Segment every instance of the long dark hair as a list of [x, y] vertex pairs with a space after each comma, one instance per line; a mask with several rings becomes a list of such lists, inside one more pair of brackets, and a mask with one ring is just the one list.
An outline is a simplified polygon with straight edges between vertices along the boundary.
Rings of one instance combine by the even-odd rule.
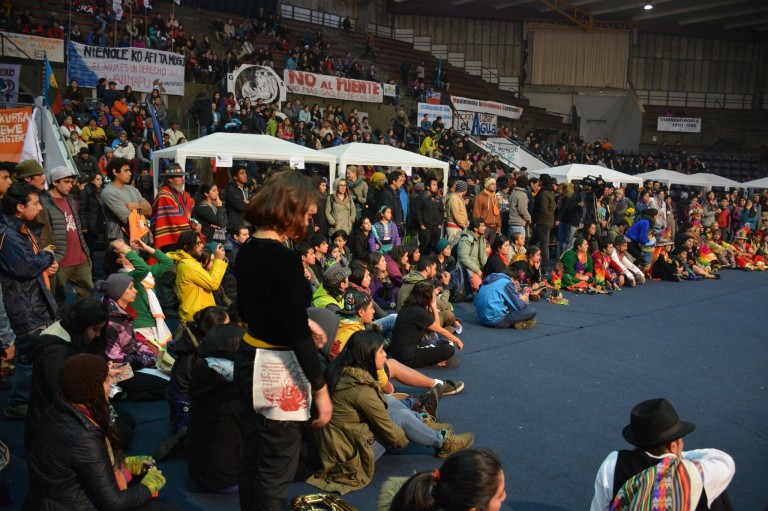
[[390, 506], [390, 511], [431, 511], [435, 509], [446, 511], [466, 511], [473, 508], [484, 509], [497, 493], [503, 468], [498, 455], [489, 449], [466, 449], [454, 453], [445, 461], [439, 471], [439, 478], [435, 477], [434, 472], [420, 472], [410, 477], [395, 496]]
[[87, 352], [96, 354], [102, 352], [104, 348], [102, 342], [93, 342], [89, 344], [86, 339], [86, 330], [91, 327], [101, 324], [106, 324], [109, 318], [108, 312], [106, 307], [103, 303], [92, 298], [81, 298], [73, 302], [62, 306], [58, 312], [58, 317], [61, 325], [69, 334], [71, 338], [71, 343], [77, 352]]
[[389, 255], [395, 262], [400, 269], [403, 274], [406, 274], [405, 268], [401, 262], [402, 257], [407, 254], [407, 250], [403, 245], [399, 245], [394, 247], [390, 250]]
[[416, 306], [424, 308], [431, 312], [433, 312], [431, 308], [431, 303], [435, 288], [433, 283], [429, 280], [422, 280], [415, 284], [410, 294], [406, 299], [403, 305], [403, 309], [410, 306]]
[[330, 394], [333, 395], [343, 372], [346, 367], [354, 367], [362, 369], [369, 373], [375, 382], [377, 378], [376, 357], [376, 353], [384, 343], [384, 339], [380, 332], [374, 331], [358, 331], [351, 336], [342, 351], [330, 364], [325, 372], [325, 377]]

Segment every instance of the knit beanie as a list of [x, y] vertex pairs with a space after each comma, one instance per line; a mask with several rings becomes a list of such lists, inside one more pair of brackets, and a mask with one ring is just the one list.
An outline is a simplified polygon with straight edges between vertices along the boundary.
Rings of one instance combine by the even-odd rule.
[[131, 277], [122, 273], [115, 273], [110, 275], [106, 280], [101, 280], [96, 283], [96, 289], [115, 301], [119, 300], [133, 281]]
[[440, 253], [449, 245], [449, 243], [448, 239], [442, 238], [436, 243], [435, 248], [435, 253], [439, 254]]
[[456, 180], [456, 191], [457, 193], [466, 192], [468, 189], [468, 185], [466, 181], [462, 180], [458, 180], [457, 182]]
[[323, 281], [331, 285], [338, 285], [351, 275], [351, 271], [347, 268], [339, 264], [335, 264], [329, 268], [325, 271]]
[[375, 172], [371, 177], [371, 181], [374, 185], [379, 186], [383, 186], [386, 180], [386, 176], [381, 172]]
[[59, 377], [59, 383], [62, 395], [67, 401], [74, 403], [89, 403], [94, 401], [100, 393], [104, 394], [104, 383], [108, 375], [108, 363], [103, 357], [92, 354], [76, 354], [67, 359], [60, 370]]

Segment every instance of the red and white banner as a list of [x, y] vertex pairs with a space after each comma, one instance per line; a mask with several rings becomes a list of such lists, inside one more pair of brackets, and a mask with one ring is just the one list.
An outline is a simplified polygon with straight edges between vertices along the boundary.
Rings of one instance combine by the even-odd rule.
[[2, 32], [2, 37], [8, 40], [4, 44], [0, 44], [0, 56], [27, 59], [43, 60], [44, 56], [47, 55], [49, 61], [52, 62], [64, 63], [64, 41], [60, 39], [49, 38], [6, 32]]
[[523, 109], [516, 106], [499, 103], [493, 101], [479, 100], [456, 96], [450, 96], [455, 109], [461, 111], [482, 113], [496, 115], [506, 118], [519, 119], [523, 113]]
[[380, 83], [339, 77], [285, 69], [284, 74], [284, 80], [287, 90], [292, 93], [344, 100], [348, 100], [371, 103], [383, 103], [383, 90]]
[[25, 145], [25, 137], [32, 118], [33, 107], [23, 107], [25, 108], [7, 109], [0, 110], [0, 161], [19, 162]]

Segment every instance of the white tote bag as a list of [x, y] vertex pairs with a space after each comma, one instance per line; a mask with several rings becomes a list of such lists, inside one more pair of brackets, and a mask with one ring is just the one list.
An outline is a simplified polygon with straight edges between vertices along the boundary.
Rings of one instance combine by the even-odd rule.
[[304, 374], [293, 351], [288, 351], [257, 349], [255, 354], [252, 391], [254, 410], [271, 420], [286, 421], [306, 421], [310, 419], [311, 402], [312, 396], [310, 383]]

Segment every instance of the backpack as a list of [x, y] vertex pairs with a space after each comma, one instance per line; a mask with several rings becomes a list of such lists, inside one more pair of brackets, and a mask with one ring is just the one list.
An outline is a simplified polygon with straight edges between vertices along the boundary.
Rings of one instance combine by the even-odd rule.
[[458, 266], [450, 273], [451, 277], [451, 287], [449, 297], [449, 301], [452, 303], [460, 303], [465, 301], [470, 289], [469, 280], [465, 269], [459, 266]]
[[610, 511], [628, 511], [632, 510], [655, 511], [694, 511], [702, 495], [703, 487], [703, 477], [697, 466], [693, 462], [686, 460], [680, 460], [676, 457], [665, 457], [657, 464], [635, 475], [625, 482], [616, 495], [610, 507]]

